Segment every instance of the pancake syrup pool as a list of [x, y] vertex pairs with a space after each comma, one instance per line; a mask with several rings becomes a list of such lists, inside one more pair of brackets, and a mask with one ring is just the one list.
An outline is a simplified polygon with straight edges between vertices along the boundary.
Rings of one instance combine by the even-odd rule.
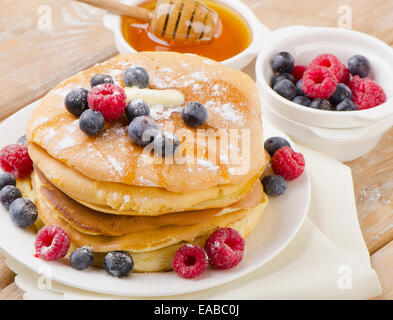
[[[163, 40], [158, 38], [148, 31], [149, 23], [128, 17], [122, 17], [122, 30], [125, 40], [137, 51], [173, 51], [181, 53], [192, 53], [196, 54], [219, 61], [224, 61], [238, 54], [246, 49], [250, 44], [252, 40], [251, 32], [247, 23], [239, 14], [229, 7], [217, 2], [207, 0], [202, 2], [217, 12], [222, 22], [222, 27], [220, 31], [214, 39], [208, 43], [202, 43], [191, 45], [187, 45], [181, 46], [168, 43]], [[145, 1], [138, 6], [153, 10], [157, 1]]]

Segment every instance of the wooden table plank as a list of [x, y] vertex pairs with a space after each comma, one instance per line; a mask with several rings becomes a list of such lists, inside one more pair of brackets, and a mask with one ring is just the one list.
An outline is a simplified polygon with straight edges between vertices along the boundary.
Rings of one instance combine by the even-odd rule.
[[382, 295], [377, 299], [386, 299], [393, 300], [393, 241], [372, 255], [371, 262], [378, 275], [382, 288]]
[[[2, 8], [8, 8], [0, 13], [0, 66], [2, 99], [0, 101], [0, 119], [8, 116], [27, 104], [32, 102], [43, 95], [61, 81], [77, 72], [86, 68], [117, 53], [110, 31], [104, 28], [102, 22], [103, 10], [94, 8], [84, 4], [66, 0], [34, 0], [24, 1], [2, 0]], [[44, 14], [37, 11], [49, 8], [51, 13], [51, 29], [47, 30], [38, 28], [38, 24], [42, 25]]]
[[[7, 9], [0, 12], [0, 84], [2, 90], [2, 98], [0, 102], [0, 119], [13, 113], [12, 108], [18, 109], [40, 97], [62, 80], [77, 72], [105, 59], [116, 53], [111, 33], [103, 27], [101, 10], [67, 0], [31, 0], [27, 1], [3, 0], [2, 7]], [[393, 298], [392, 252], [393, 242], [393, 157], [393, 127], [384, 137], [376, 148], [367, 155], [347, 164], [352, 168], [359, 219], [365, 240], [372, 256], [372, 262], [380, 277], [384, 291], [381, 298]], [[379, 0], [280, 0], [244, 0], [256, 13], [259, 19], [272, 29], [296, 24], [322, 26], [337, 26], [339, 15], [337, 11], [340, 6], [347, 5], [351, 8], [353, 29], [373, 35], [389, 44], [393, 44], [393, 20], [390, 15], [393, 10], [393, 1]], [[23, 296], [13, 282], [14, 274], [5, 267], [4, 260], [0, 259], [0, 298], [10, 298], [19, 299]], [[42, 30], [36, 27], [43, 15], [37, 11], [47, 8], [41, 6], [49, 6], [52, 13], [52, 29]], [[250, 74], [254, 75], [253, 64], [249, 64], [245, 71]]]
[[359, 220], [364, 237], [370, 254], [372, 254], [393, 240], [393, 128], [391, 128], [384, 136], [376, 148], [364, 156], [349, 163], [348, 164], [352, 170]]

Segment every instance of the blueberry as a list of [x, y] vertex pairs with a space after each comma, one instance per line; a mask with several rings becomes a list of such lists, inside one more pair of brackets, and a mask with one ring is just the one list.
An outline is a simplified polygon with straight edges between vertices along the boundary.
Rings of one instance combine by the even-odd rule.
[[310, 105], [311, 101], [308, 97], [304, 96], [297, 96], [293, 99], [292, 100], [293, 102], [301, 105], [309, 107], [308, 106]]
[[94, 253], [89, 247], [85, 246], [76, 249], [71, 253], [70, 260], [72, 267], [78, 270], [82, 270], [87, 268], [92, 265], [92, 264], [94, 260]]
[[148, 86], [149, 80], [149, 76], [145, 68], [144, 68], [140, 66], [133, 66], [127, 69], [126, 69], [123, 75], [123, 79], [126, 86], [130, 87], [147, 88]]
[[155, 155], [168, 157], [174, 154], [180, 144], [178, 137], [170, 133], [163, 132], [155, 137], [154, 142], [154, 147]]
[[85, 111], [84, 111], [80, 117], [79, 122], [79, 126], [82, 131], [86, 134], [91, 136], [95, 136], [99, 134], [103, 130], [105, 123], [105, 121], [103, 115], [99, 112], [95, 110], [89, 109]]
[[111, 275], [119, 278], [128, 276], [134, 267], [134, 263], [132, 258], [130, 254], [124, 251], [112, 251], [107, 254], [104, 259], [104, 267], [107, 272]]
[[128, 119], [131, 121], [135, 118], [141, 116], [147, 116], [150, 114], [150, 110], [149, 106], [144, 100], [140, 99], [136, 99], [132, 100], [127, 104], [125, 112]]
[[38, 215], [36, 206], [31, 200], [23, 198], [19, 198], [12, 202], [9, 208], [9, 211], [11, 219], [16, 225], [23, 228], [28, 227], [34, 224], [37, 219]]
[[264, 144], [264, 147], [271, 157], [272, 156], [273, 156], [276, 151], [282, 147], [287, 146], [287, 147], [291, 147], [288, 141], [285, 139], [281, 137], [271, 137], [267, 139]]
[[17, 198], [22, 198], [22, 195], [19, 189], [16, 187], [12, 185], [7, 185], [1, 189], [0, 194], [0, 200], [3, 206], [8, 209], [14, 200], [19, 199]]
[[333, 94], [330, 98], [330, 102], [334, 105], [336, 105], [345, 100], [346, 99], [351, 99], [352, 97], [352, 93], [350, 89], [345, 84], [339, 83], [336, 88], [335, 92]]
[[87, 108], [88, 110], [88, 90], [87, 90], [83, 88], [75, 88], [66, 95], [65, 100], [65, 106], [68, 111], [75, 116], [79, 117]]
[[96, 85], [107, 83], [114, 84], [114, 80], [113, 79], [110, 75], [102, 74], [96, 74], [91, 78], [90, 83], [91, 87], [98, 86]]
[[320, 98], [317, 98], [312, 100], [309, 106], [310, 107], [314, 109], [327, 110], [332, 110], [330, 102], [328, 100]]
[[297, 95], [298, 96], [304, 96], [305, 94], [302, 89], [303, 80], [301, 79], [296, 83]]
[[26, 135], [24, 135], [18, 138], [20, 139], [17, 140], [17, 144], [22, 144], [27, 146], [27, 139]]
[[287, 52], [280, 52], [273, 58], [272, 65], [273, 70], [279, 73], [291, 73], [294, 67], [294, 60], [291, 54]]
[[0, 174], [0, 190], [4, 189], [2, 188], [8, 185], [16, 186], [16, 181], [14, 177], [11, 173], [5, 172], [1, 173]]
[[206, 121], [208, 116], [208, 112], [206, 107], [202, 104], [197, 102], [189, 102], [183, 109], [182, 114], [182, 118], [183, 120], [188, 126], [193, 127], [198, 127], [203, 125]]
[[274, 196], [282, 195], [286, 190], [287, 188], [287, 184], [285, 180], [282, 176], [278, 175], [269, 175], [271, 176], [267, 176], [263, 177], [262, 182], [264, 189], [264, 190], [267, 195]]
[[350, 72], [353, 76], [358, 75], [362, 78], [367, 77], [370, 71], [370, 64], [369, 60], [365, 57], [361, 55], [355, 55], [348, 60], [348, 68]]
[[339, 111], [352, 111], [357, 110], [357, 106], [356, 105], [353, 101], [349, 99], [345, 99], [345, 100], [341, 102], [335, 106], [334, 110]]
[[157, 125], [151, 117], [145, 116], [139, 116], [141, 117], [134, 118], [131, 122], [128, 129], [128, 133], [131, 140], [135, 143], [139, 145], [144, 146], [148, 144], [154, 140], [154, 138], [158, 133], [158, 129]]
[[294, 83], [295, 83], [295, 79], [291, 74], [287, 73], [282, 73], [273, 77], [272, 82], [272, 87], [279, 82], [284, 79], [286, 79]]
[[294, 83], [286, 79], [284, 79], [277, 83], [276, 84], [272, 89], [280, 95], [289, 100], [291, 100], [297, 95], [297, 91], [296, 87]]

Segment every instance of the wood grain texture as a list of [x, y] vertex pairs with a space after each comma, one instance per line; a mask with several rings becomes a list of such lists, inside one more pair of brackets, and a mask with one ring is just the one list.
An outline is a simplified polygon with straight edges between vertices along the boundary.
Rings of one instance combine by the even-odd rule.
[[[63, 0], [31, 0], [27, 1], [2, 0], [2, 10], [0, 14], [0, 72], [2, 76], [0, 82], [2, 90], [0, 105], [0, 119], [13, 113], [27, 104], [32, 102], [46, 93], [59, 82], [75, 73], [109, 57], [114, 55], [116, 51], [111, 34], [102, 24], [103, 10], [94, 8], [85, 4]], [[50, 29], [44, 28], [52, 24]], [[51, 21], [45, 18], [51, 16]]]
[[[43, 95], [62, 80], [77, 72], [114, 55], [116, 51], [111, 33], [102, 26], [103, 11], [82, 4], [67, 0], [2, 0], [2, 8], [8, 9], [0, 11], [0, 86], [2, 90], [0, 102], [0, 120]], [[348, 163], [352, 170], [359, 218], [362, 231], [371, 255], [371, 261], [379, 276], [383, 289], [382, 299], [393, 299], [393, 127], [383, 138], [375, 149], [361, 158]], [[272, 30], [289, 25], [338, 26], [338, 8], [343, 5], [348, 5], [352, 11], [352, 21], [353, 29], [373, 35], [393, 46], [393, 1], [379, 0], [244, 0], [254, 11], [260, 20]], [[5, 267], [4, 260], [0, 258], [0, 299], [22, 299], [21, 292], [12, 281], [14, 274]], [[52, 29], [43, 31], [37, 27], [42, 15], [38, 12], [46, 5], [52, 10]], [[243, 70], [254, 77], [254, 61]]]
[[384, 299], [393, 300], [393, 240], [388, 244], [374, 254], [372, 256], [371, 260], [372, 264], [378, 275], [382, 288], [382, 295], [376, 299]]

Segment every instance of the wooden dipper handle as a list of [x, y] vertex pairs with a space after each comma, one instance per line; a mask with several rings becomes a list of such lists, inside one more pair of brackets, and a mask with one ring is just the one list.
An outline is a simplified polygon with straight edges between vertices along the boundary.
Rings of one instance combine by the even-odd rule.
[[98, 7], [117, 14], [126, 16], [138, 19], [145, 21], [150, 21], [153, 17], [152, 11], [147, 9], [127, 4], [125, 1], [115, 0], [76, 0], [93, 6]]

